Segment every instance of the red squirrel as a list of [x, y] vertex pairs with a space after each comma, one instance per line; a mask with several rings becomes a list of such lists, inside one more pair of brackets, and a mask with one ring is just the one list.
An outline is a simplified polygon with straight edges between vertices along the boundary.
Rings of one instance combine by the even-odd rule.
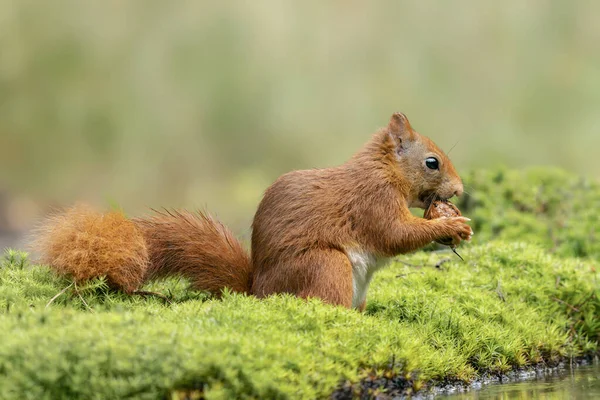
[[266, 191], [253, 220], [250, 255], [223, 224], [203, 212], [171, 211], [157, 212], [148, 217], [128, 219], [120, 212], [98, 213], [79, 206], [48, 218], [37, 231], [36, 245], [42, 256], [41, 261], [78, 282], [104, 275], [109, 284], [128, 293], [133, 293], [145, 282], [151, 279], [177, 274], [187, 277], [194, 288], [208, 291], [218, 296], [224, 288], [263, 297], [278, 293], [290, 293], [303, 298], [315, 297], [331, 304], [364, 310], [368, 287], [373, 275], [391, 257], [413, 251], [439, 239], [452, 238], [454, 243], [470, 239], [473, 233], [465, 217], [438, 218], [429, 220], [417, 217], [408, 210], [412, 207], [427, 208], [433, 200], [445, 200], [463, 193], [463, 184], [451, 161], [430, 139], [415, 132], [404, 114], [394, 113], [387, 127], [380, 129], [347, 163], [333, 168], [293, 171], [278, 178]]

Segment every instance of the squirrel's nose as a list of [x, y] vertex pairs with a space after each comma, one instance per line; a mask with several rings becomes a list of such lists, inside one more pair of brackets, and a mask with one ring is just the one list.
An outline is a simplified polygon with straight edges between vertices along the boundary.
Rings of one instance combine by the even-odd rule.
[[454, 196], [460, 197], [463, 193], [464, 190], [463, 185], [464, 184], [460, 183], [459, 184], [455, 186]]

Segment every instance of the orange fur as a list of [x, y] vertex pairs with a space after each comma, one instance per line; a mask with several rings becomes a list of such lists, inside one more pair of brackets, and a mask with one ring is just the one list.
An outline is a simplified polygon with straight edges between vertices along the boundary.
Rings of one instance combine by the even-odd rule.
[[[367, 144], [345, 164], [334, 168], [294, 171], [281, 176], [265, 193], [254, 218], [252, 233], [252, 263], [255, 269], [252, 293], [262, 296], [283, 292], [292, 293], [302, 297], [315, 296], [333, 304], [348, 304], [348, 295], [352, 304], [353, 289], [352, 282], [354, 271], [349, 261], [354, 250], [369, 258], [369, 271], [379, 269], [377, 260], [413, 251], [447, 235], [459, 241], [470, 238], [471, 230], [463, 218], [436, 219], [430, 220], [414, 217], [409, 210], [410, 206], [424, 207], [432, 196], [447, 198], [462, 192], [462, 183], [450, 160], [431, 140], [415, 132], [404, 114], [393, 114], [389, 125], [375, 133]], [[426, 168], [424, 161], [430, 154], [440, 159], [440, 171], [431, 171]], [[358, 298], [356, 307], [361, 308], [362, 301]]]
[[148, 273], [148, 279], [158, 278], [174, 274], [178, 274], [188, 278], [196, 289], [206, 290], [218, 296], [225, 287], [237, 292], [248, 292], [251, 284], [252, 269], [248, 254], [229, 230], [221, 223], [202, 212], [192, 213], [184, 211], [155, 212], [150, 218], [139, 218], [134, 221], [140, 228], [148, 244], [151, 263]]
[[104, 214], [97, 213], [88, 208], [78, 206], [47, 218], [34, 233], [35, 237], [34, 245], [42, 254], [41, 262], [49, 265], [60, 274], [71, 276], [77, 282], [83, 282], [94, 277], [105, 276], [109, 285], [119, 288], [127, 292], [134, 292], [143, 282], [148, 264], [148, 253], [144, 239], [138, 228], [120, 212], [111, 212]]
[[[128, 220], [120, 213], [99, 214], [77, 208], [49, 219], [39, 231], [38, 245], [45, 256], [45, 260], [59, 272], [69, 274], [79, 281], [103, 274], [115, 285], [130, 293], [145, 280], [176, 274], [187, 277], [195, 288], [209, 291], [218, 296], [224, 287], [262, 297], [277, 293], [290, 293], [304, 298], [317, 297], [328, 303], [364, 309], [367, 288], [373, 275], [389, 257], [415, 250], [435, 240], [450, 237], [457, 242], [470, 239], [472, 232], [464, 217], [425, 220], [412, 215], [408, 207], [427, 207], [433, 199], [447, 199], [463, 192], [462, 183], [450, 160], [430, 139], [417, 133], [402, 113], [395, 113], [386, 128], [380, 129], [362, 149], [341, 166], [316, 170], [294, 171], [282, 176], [266, 190], [253, 221], [251, 258], [228, 229], [208, 214], [172, 211], [158, 212], [149, 217]], [[432, 157], [439, 161], [439, 167], [429, 168], [426, 160]]]

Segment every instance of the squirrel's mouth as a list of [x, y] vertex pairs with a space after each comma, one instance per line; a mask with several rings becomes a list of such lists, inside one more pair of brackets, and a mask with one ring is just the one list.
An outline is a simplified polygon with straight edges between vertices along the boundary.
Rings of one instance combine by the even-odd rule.
[[441, 196], [440, 196], [436, 193], [431, 191], [427, 191], [427, 192], [422, 193], [419, 197], [420, 202], [422, 203], [424, 207], [423, 208], [425, 209], [430, 208], [429, 207], [433, 201], [438, 200], [443, 200]]
[[423, 209], [428, 209], [433, 202], [436, 201], [447, 201], [451, 198], [450, 197], [444, 196], [432, 191], [428, 191], [423, 193], [419, 196], [419, 200], [423, 206]]

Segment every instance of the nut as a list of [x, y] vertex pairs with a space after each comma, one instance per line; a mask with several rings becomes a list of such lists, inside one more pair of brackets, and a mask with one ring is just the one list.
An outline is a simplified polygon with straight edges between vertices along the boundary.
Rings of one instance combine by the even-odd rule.
[[[446, 217], [457, 217], [462, 215], [459, 209], [452, 203], [448, 201], [434, 200], [430, 205], [424, 214], [424, 218], [428, 219], [432, 219]], [[437, 240], [438, 243], [452, 247], [456, 246], [452, 238], [448, 237]]]
[[444, 217], [457, 217], [462, 215], [459, 209], [452, 203], [448, 201], [434, 200], [430, 205], [426, 211], [425, 210], [424, 218], [428, 219], [432, 219]]

